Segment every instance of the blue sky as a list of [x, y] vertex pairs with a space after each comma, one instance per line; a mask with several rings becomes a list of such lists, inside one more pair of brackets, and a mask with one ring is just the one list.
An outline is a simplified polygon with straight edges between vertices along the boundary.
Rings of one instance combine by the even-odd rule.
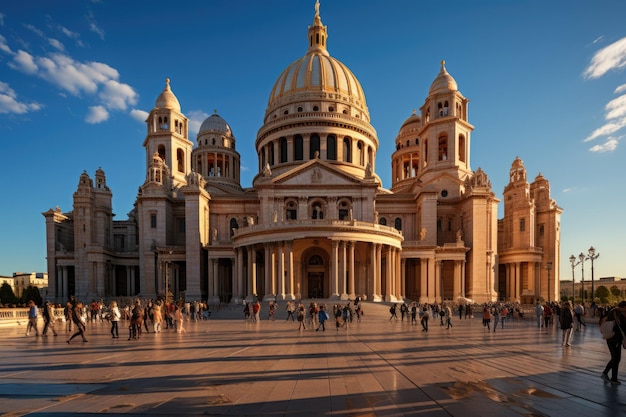
[[[145, 176], [145, 118], [168, 78], [185, 114], [191, 119], [192, 142], [202, 120], [216, 110], [232, 127], [242, 159], [242, 186], [249, 187], [258, 165], [253, 144], [262, 121], [270, 90], [283, 69], [307, 52], [306, 34], [314, 15], [314, 0], [144, 1], [25, 1], [0, 4], [0, 165], [5, 181], [0, 197], [0, 276], [17, 272], [45, 271], [45, 222], [41, 213], [58, 205], [64, 212], [72, 209], [72, 195], [84, 170], [93, 178], [99, 166], [106, 172], [117, 220], [126, 219]], [[487, 172], [497, 196], [501, 197], [512, 161], [518, 156], [525, 162], [530, 181], [540, 173], [550, 181], [552, 196], [562, 208], [562, 279], [572, 278], [568, 257], [595, 246], [602, 256], [595, 262], [595, 276], [626, 276], [626, 267], [622, 261], [626, 247], [625, 192], [622, 186], [626, 116], [626, 1], [559, 0], [426, 2], [411, 0], [322, 0], [320, 12], [329, 32], [328, 51], [351, 69], [363, 86], [372, 121], [380, 141], [376, 168], [386, 187], [390, 186], [390, 167], [395, 137], [403, 121], [422, 105], [443, 58], [463, 95], [470, 99], [469, 120], [475, 127], [471, 140], [471, 167]], [[589, 261], [585, 265], [585, 280], [591, 277]]]

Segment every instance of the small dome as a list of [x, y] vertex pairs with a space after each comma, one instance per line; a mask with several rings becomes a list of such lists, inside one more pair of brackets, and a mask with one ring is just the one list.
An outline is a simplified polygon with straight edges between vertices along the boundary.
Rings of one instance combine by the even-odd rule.
[[204, 120], [198, 132], [198, 136], [204, 133], [209, 133], [207, 132], [222, 134], [228, 136], [232, 136], [232, 131], [228, 123], [222, 118], [216, 112]]
[[163, 91], [158, 97], [156, 101], [155, 108], [165, 108], [180, 112], [181, 108], [178, 100], [170, 88], [170, 79], [166, 77], [166, 85]]
[[417, 114], [416, 110], [413, 110], [413, 114], [406, 119], [403, 123], [400, 129], [400, 134], [421, 128], [421, 117]]
[[448, 73], [445, 67], [445, 61], [441, 61], [441, 69], [439, 73], [431, 85], [429, 92], [429, 95], [431, 95], [439, 93], [443, 93], [451, 91], [458, 91], [458, 86], [456, 82], [452, 76]]

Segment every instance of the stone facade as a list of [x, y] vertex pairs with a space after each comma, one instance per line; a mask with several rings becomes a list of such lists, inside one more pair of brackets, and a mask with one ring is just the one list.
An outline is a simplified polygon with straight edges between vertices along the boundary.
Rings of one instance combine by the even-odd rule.
[[[552, 261], [554, 277], [558, 276], [560, 209], [549, 196], [549, 182], [540, 176], [531, 185], [517, 175], [505, 191], [505, 219], [497, 220], [499, 201], [485, 172], [470, 168], [471, 133], [474, 128], [468, 121], [468, 103], [443, 62], [422, 107], [405, 121], [399, 130], [392, 159], [392, 187], [385, 190], [375, 168], [379, 143], [360, 83], [348, 68], [328, 53], [326, 27], [322, 24], [318, 6], [309, 32], [307, 54], [287, 67], [275, 83], [254, 145], [258, 156], [258, 171], [250, 188], [240, 186], [240, 157], [230, 125], [216, 113], [204, 120], [194, 144], [189, 139], [188, 122], [168, 80], [147, 120], [145, 181], [139, 188], [136, 203], [127, 220], [113, 221], [110, 190], [103, 171], [97, 170], [94, 183], [87, 173], [81, 174], [72, 212], [51, 209], [44, 213], [46, 220], [47, 251], [51, 293], [58, 303], [73, 295], [83, 299], [128, 296], [156, 297], [171, 296], [232, 303], [244, 299], [287, 300], [303, 298], [351, 299], [358, 296], [377, 301], [398, 301], [409, 298], [420, 302], [518, 300], [524, 297], [548, 299], [544, 264]], [[517, 170], [522, 160], [516, 159], [513, 165]], [[557, 284], [549, 292], [559, 294]]]

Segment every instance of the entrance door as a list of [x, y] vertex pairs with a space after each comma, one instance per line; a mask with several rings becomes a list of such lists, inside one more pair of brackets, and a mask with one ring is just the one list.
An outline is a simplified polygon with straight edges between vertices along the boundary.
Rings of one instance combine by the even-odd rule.
[[324, 278], [324, 272], [308, 272], [308, 298], [323, 298], [324, 290], [323, 286]]

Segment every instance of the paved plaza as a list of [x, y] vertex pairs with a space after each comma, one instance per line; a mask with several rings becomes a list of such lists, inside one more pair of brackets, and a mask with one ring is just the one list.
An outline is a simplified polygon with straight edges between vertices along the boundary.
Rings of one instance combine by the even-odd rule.
[[261, 323], [245, 323], [242, 312], [225, 309], [213, 313], [210, 320], [185, 323], [186, 333], [167, 332], [144, 334], [140, 340], [127, 340], [126, 328], [119, 339], [111, 339], [107, 322], [88, 324], [87, 344], [75, 338], [69, 346], [65, 329], [57, 323], [58, 337], [25, 337], [23, 327], [0, 328], [4, 341], [0, 347], [0, 416], [87, 416], [92, 414], [182, 416], [188, 415], [235, 416], [581, 416], [589, 417], [626, 415], [626, 365], [622, 364], [625, 383], [619, 386], [607, 384], [599, 376], [610, 356], [595, 322], [575, 334], [572, 347], [561, 347], [559, 328], [538, 329], [533, 319], [508, 321], [504, 330], [485, 331], [478, 316], [470, 320], [460, 320], [456, 315], [451, 329], [440, 326], [438, 318], [430, 320], [430, 331], [426, 333], [408, 321], [389, 321], [388, 305], [365, 303], [363, 321], [338, 330], [329, 322], [325, 331], [298, 330], [298, 322], [286, 322], [284, 308], [280, 309], [275, 321], [267, 321], [267, 308], [261, 311]]

